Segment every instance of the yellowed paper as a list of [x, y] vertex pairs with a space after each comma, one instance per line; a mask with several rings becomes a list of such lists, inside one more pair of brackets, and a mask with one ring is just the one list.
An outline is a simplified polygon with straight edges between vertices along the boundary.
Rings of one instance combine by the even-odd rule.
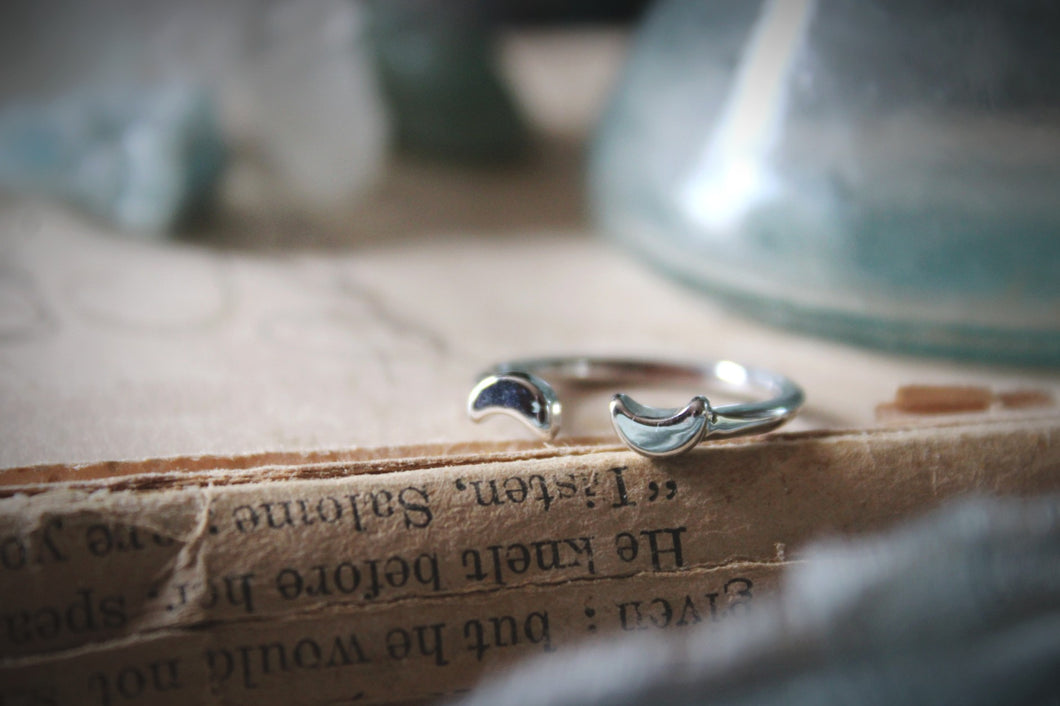
[[12, 485], [8, 476], [0, 506], [0, 683], [13, 694], [44, 694], [38, 703], [213, 702], [243, 702], [253, 689], [257, 703], [327, 703], [343, 698], [368, 703], [423, 697], [469, 687], [500, 658], [561, 648], [599, 633], [679, 628], [729, 615], [736, 603], [768, 593], [784, 563], [798, 559], [803, 545], [818, 535], [873, 530], [968, 492], [1031, 494], [1060, 488], [1060, 421], [1054, 417], [908, 429], [782, 435], [708, 445], [680, 459], [660, 463], [606, 447], [576, 446], [535, 453], [499, 452], [499, 460], [423, 456], [418, 462], [387, 460], [144, 474], [125, 472], [63, 484]]

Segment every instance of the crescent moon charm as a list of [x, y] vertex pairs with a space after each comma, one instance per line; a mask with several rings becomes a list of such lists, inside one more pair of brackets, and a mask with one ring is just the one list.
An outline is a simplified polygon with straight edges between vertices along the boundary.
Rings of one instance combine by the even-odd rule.
[[610, 406], [612, 423], [617, 434], [631, 449], [649, 457], [663, 457], [681, 454], [698, 444], [707, 434], [710, 422], [714, 420], [714, 413], [706, 396], [695, 396], [684, 408], [662, 409], [642, 405], [627, 395], [619, 393], [613, 397]]
[[561, 418], [561, 405], [552, 387], [541, 378], [526, 372], [511, 372], [503, 374], [488, 375], [479, 382], [470, 393], [468, 403], [468, 414], [474, 422], [494, 414], [504, 414], [517, 418], [545, 439], [553, 439], [559, 431]]

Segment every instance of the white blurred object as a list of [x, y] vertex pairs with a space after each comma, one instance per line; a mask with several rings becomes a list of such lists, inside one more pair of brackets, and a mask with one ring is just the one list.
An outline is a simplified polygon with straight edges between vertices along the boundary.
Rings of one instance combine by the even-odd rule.
[[252, 51], [243, 57], [245, 71], [229, 78], [235, 81], [246, 80], [248, 89], [243, 113], [234, 115], [233, 131], [252, 141], [289, 193], [313, 206], [330, 206], [367, 186], [379, 171], [386, 153], [386, 118], [370, 66], [364, 37], [365, 17], [361, 7], [345, 0], [333, 0], [311, 3], [285, 3], [270, 5], [255, 24]]

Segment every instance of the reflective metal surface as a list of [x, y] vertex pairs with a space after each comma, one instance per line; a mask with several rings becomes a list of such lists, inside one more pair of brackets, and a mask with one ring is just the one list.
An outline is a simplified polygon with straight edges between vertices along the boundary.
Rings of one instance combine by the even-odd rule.
[[742, 403], [713, 407], [705, 396], [696, 395], [682, 408], [659, 408], [643, 405], [624, 393], [615, 394], [610, 403], [610, 413], [615, 432], [632, 450], [649, 457], [673, 456], [686, 452], [709, 436], [734, 436], [766, 432], [779, 426], [794, 416], [804, 400], [803, 390], [782, 375], [728, 361], [688, 364], [629, 359], [570, 357], [520, 360], [499, 364], [484, 374], [469, 395], [468, 412], [472, 420], [478, 421], [492, 414], [506, 414], [519, 419], [544, 438], [553, 439], [560, 429], [562, 406], [553, 387], [540, 376], [582, 383], [623, 382], [629, 384], [649, 384], [678, 381], [744, 395], [767, 397], [764, 401]]

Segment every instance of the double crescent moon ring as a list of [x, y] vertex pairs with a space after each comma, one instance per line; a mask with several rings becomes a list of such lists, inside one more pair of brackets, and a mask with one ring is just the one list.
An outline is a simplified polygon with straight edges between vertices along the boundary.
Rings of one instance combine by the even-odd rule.
[[616, 433], [630, 449], [648, 457], [675, 456], [686, 452], [708, 437], [728, 437], [761, 433], [778, 427], [793, 417], [804, 402], [804, 394], [799, 387], [783, 375], [725, 360], [695, 364], [589, 357], [564, 357], [520, 360], [499, 364], [484, 373], [469, 395], [468, 414], [474, 422], [496, 413], [511, 415], [521, 420], [545, 439], [553, 439], [560, 429], [562, 406], [552, 386], [543, 378], [548, 377], [559, 382], [594, 385], [619, 381], [631, 384], [685, 383], [727, 391], [741, 397], [766, 398], [762, 401], [713, 407], [705, 396], [697, 394], [682, 408], [656, 408], [639, 403], [626, 394], [615, 394], [610, 403], [610, 415]]
[[476, 422], [497, 412], [521, 420], [545, 439], [553, 439], [559, 432], [563, 408], [557, 395], [543, 376], [570, 383], [596, 385], [618, 381], [631, 384], [684, 383], [722, 389], [740, 395], [766, 396], [764, 401], [713, 407], [703, 394], [696, 394], [686, 406], [669, 409], [642, 405], [627, 394], [617, 393], [611, 401], [611, 420], [620, 439], [642, 456], [659, 457], [681, 455], [708, 437], [733, 437], [770, 431], [794, 417], [803, 400], [802, 390], [783, 375], [722, 360], [699, 364], [662, 363], [658, 361], [617, 358], [568, 357], [515, 360], [498, 365], [484, 373], [467, 400], [467, 414]]

